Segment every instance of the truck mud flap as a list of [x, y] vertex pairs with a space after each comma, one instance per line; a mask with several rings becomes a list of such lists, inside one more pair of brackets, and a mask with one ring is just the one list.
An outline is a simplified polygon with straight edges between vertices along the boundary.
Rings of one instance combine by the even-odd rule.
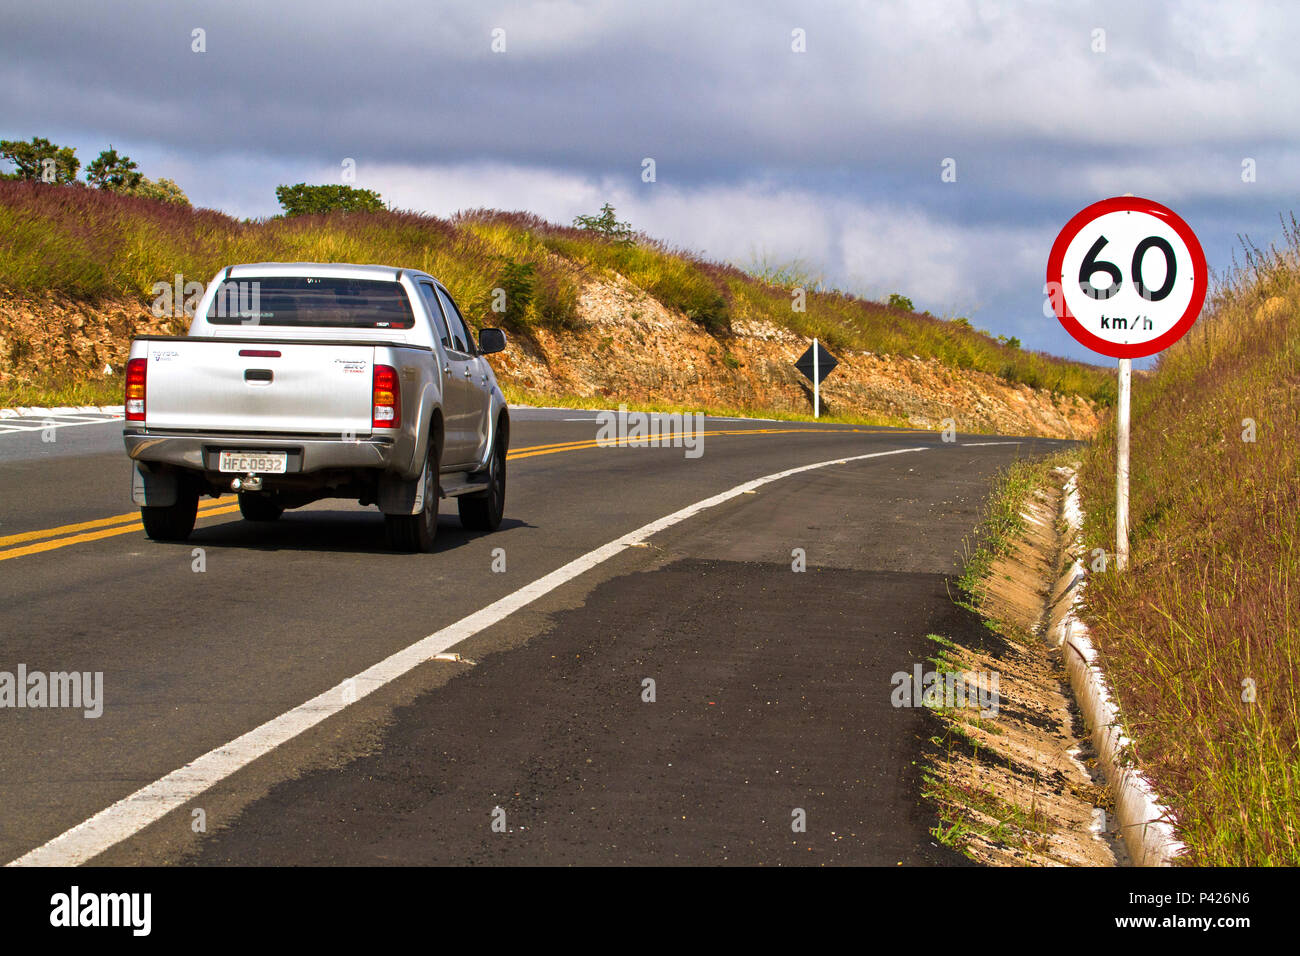
[[379, 479], [377, 493], [377, 504], [380, 511], [386, 514], [399, 515], [419, 514], [423, 507], [421, 491], [423, 474], [417, 478], [407, 480], [385, 472]]
[[132, 472], [132, 501], [139, 506], [164, 507], [175, 505], [178, 499], [179, 479], [175, 472], [165, 471], [154, 472], [144, 471], [137, 463]]

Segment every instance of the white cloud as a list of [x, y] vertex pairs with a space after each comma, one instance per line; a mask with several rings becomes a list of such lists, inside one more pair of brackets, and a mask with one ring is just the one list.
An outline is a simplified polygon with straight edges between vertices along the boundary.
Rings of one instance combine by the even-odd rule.
[[[605, 179], [501, 164], [434, 167], [359, 167], [357, 185], [376, 189], [393, 205], [446, 217], [466, 208], [524, 209], [564, 225], [580, 214], [595, 213], [604, 202], [613, 203], [619, 216], [653, 237], [744, 268], [762, 256], [774, 264], [801, 260], [836, 286], [881, 299], [900, 291], [937, 314], [968, 314], [997, 305], [1005, 295], [1042, 282], [1046, 252], [1055, 233], [1050, 228], [962, 225], [944, 221], [919, 208], [900, 203], [843, 198], [756, 181], [684, 189], [657, 183], [631, 187]], [[338, 170], [321, 169], [321, 181]]]

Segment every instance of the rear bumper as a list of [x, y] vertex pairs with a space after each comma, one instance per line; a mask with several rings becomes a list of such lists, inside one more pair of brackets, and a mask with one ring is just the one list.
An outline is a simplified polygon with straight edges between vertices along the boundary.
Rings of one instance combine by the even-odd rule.
[[328, 470], [349, 469], [404, 470], [408, 461], [398, 462], [398, 436], [353, 438], [333, 437], [292, 437], [246, 434], [152, 433], [140, 428], [127, 427], [123, 434], [127, 453], [135, 461], [147, 466], [157, 464], [204, 472], [218, 472], [218, 454], [222, 450], [281, 451], [288, 453], [287, 474], [306, 474]]

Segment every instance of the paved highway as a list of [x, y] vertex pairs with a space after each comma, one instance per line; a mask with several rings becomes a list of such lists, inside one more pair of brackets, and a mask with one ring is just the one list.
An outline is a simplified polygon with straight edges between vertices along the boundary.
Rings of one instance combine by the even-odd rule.
[[[266, 526], [242, 522], [232, 497], [203, 503], [195, 536], [183, 546], [147, 541], [135, 516], [118, 421], [67, 422], [51, 431], [8, 419], [0, 436], [0, 672], [103, 672], [102, 716], [68, 708], [0, 708], [0, 860], [33, 863], [497, 863], [922, 864], [963, 862], [928, 834], [935, 821], [920, 800], [917, 760], [933, 727], [924, 712], [890, 707], [890, 676], [933, 653], [924, 636], [978, 626], [949, 600], [949, 585], [993, 473], [1016, 457], [1060, 447], [1056, 441], [961, 436], [947, 444], [932, 432], [707, 418], [701, 456], [675, 448], [597, 447], [595, 412], [515, 409], [506, 522], [496, 534], [464, 533], [446, 501], [434, 555], [389, 554], [377, 511], [325, 501]], [[795, 548], [806, 554], [806, 572], [793, 571]], [[752, 486], [745, 483], [826, 462]]]

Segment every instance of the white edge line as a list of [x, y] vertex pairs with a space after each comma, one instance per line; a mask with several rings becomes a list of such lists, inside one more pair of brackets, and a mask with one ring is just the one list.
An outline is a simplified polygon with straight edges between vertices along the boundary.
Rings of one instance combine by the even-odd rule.
[[518, 590], [399, 651], [298, 706], [198, 758], [116, 802], [58, 836], [10, 862], [7, 866], [76, 866], [87, 861], [138, 832], [267, 753], [451, 647], [497, 623], [551, 591], [646, 538], [756, 488], [793, 475], [833, 465], [905, 453], [926, 451], [927, 447], [915, 447], [822, 461], [757, 478], [695, 503], [648, 524], [583, 555]]
[[23, 406], [0, 408], [0, 419], [24, 416], [65, 415], [70, 415], [96, 413], [124, 416], [124, 405], [114, 405], [112, 406], [61, 406], [55, 407], [33, 406]]
[[22, 419], [3, 419], [3, 426], [7, 432], [39, 432], [50, 429], [95, 425], [121, 424], [122, 419], [102, 419], [90, 421], [61, 422], [51, 421], [47, 425], [29, 418]]

